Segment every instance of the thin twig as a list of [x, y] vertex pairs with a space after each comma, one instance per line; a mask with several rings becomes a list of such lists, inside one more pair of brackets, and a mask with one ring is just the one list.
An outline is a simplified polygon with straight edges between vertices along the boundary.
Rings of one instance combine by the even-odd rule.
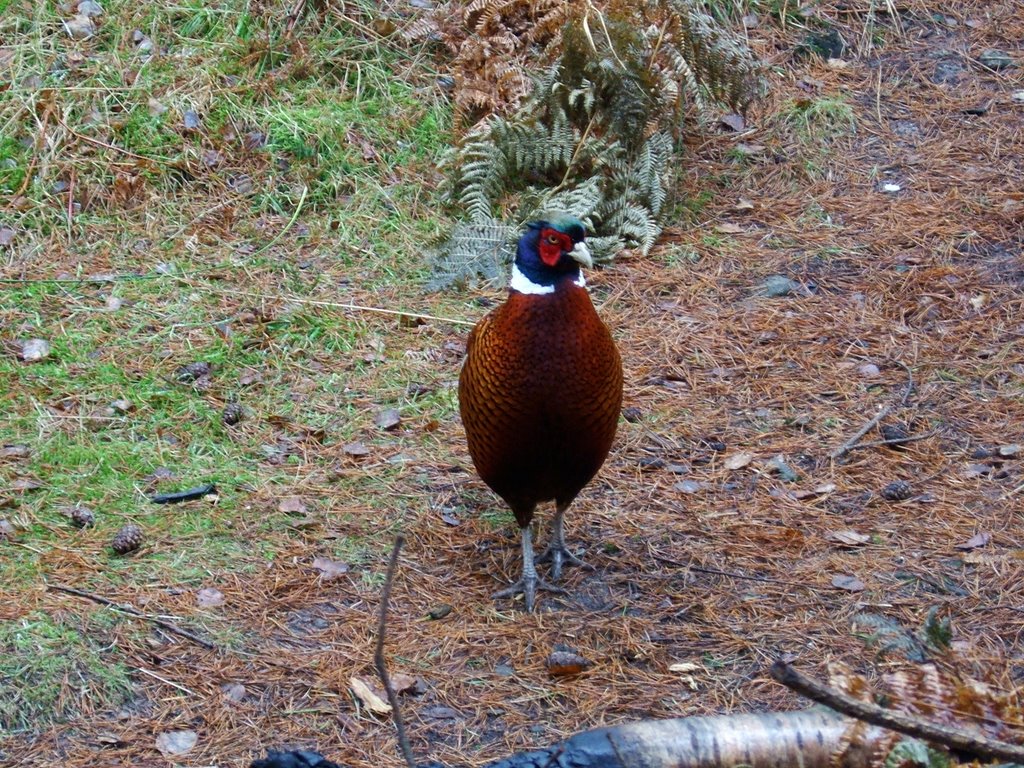
[[897, 711], [884, 709], [876, 705], [856, 699], [841, 691], [823, 684], [801, 673], [784, 661], [778, 660], [770, 668], [771, 677], [787, 687], [816, 702], [823, 704], [835, 711], [868, 723], [931, 742], [985, 760], [1006, 761], [1017, 764], [1024, 764], [1024, 747], [988, 738], [980, 735], [919, 719]]
[[475, 322], [440, 316], [347, 303], [323, 301], [303, 298], [295, 296], [286, 296], [274, 294], [265, 294], [219, 288], [214, 289], [199, 285], [194, 285], [195, 290], [205, 291], [209, 293], [218, 294], [243, 296], [255, 301], [266, 300], [273, 300], [291, 303], [373, 313], [443, 322], [466, 326], [474, 326]]
[[54, 584], [47, 584], [47, 590], [64, 593], [84, 598], [118, 611], [152, 623], [172, 633], [180, 636], [210, 650], [219, 650], [215, 644], [191, 632], [180, 627], [172, 622], [146, 614], [129, 606], [122, 605], [108, 598], [93, 593], [62, 585]]
[[862, 438], [873, 429], [897, 407], [905, 406], [914, 387], [914, 380], [910, 368], [905, 364], [899, 361], [894, 361], [906, 371], [908, 379], [905, 390], [898, 404], [890, 403], [884, 407], [872, 418], [852, 437], [842, 445], [829, 454], [829, 458], [834, 461], [843, 457], [853, 450]]
[[396, 573], [399, 554], [404, 541], [404, 535], [398, 534], [395, 539], [388, 566], [382, 593], [374, 661], [377, 672], [385, 689], [393, 714], [399, 745], [409, 768], [416, 768], [416, 764], [405, 729], [398, 698], [390, 679], [386, 666], [384, 655], [384, 646], [387, 611], [391, 591]]
[[851, 446], [850, 450], [862, 449], [892, 445], [902, 445], [906, 443], [921, 441], [934, 436], [938, 433], [938, 430], [933, 430], [926, 433], [919, 435], [880, 440], [864, 443], [860, 443], [854, 446]]

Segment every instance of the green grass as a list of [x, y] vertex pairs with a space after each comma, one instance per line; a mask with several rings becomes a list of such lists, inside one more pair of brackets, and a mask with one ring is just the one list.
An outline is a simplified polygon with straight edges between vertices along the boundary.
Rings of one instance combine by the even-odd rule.
[[129, 668], [109, 639], [110, 629], [119, 619], [109, 611], [97, 611], [88, 615], [64, 614], [57, 618], [38, 612], [29, 613], [19, 619], [0, 623], [0, 738], [35, 728], [42, 722], [67, 720], [93, 711], [97, 703], [106, 708], [115, 707], [128, 699], [132, 691]]
[[[437, 342], [397, 330], [389, 341], [396, 320], [308, 305], [304, 300], [345, 301], [347, 290], [362, 290], [383, 307], [422, 309], [423, 247], [443, 226], [433, 193], [436, 163], [450, 141], [451, 110], [438, 90], [427, 52], [366, 31], [382, 10], [368, 2], [333, 10], [308, 4], [289, 32], [289, 4], [107, 1], [97, 35], [81, 42], [68, 38], [55, 3], [0, 0], [0, 37], [9, 43], [0, 71], [13, 84], [0, 92], [0, 225], [16, 230], [0, 270], [0, 344], [41, 336], [53, 346], [47, 360], [29, 365], [0, 349], [0, 444], [27, 445], [29, 457], [0, 461], [0, 515], [17, 526], [16, 545], [0, 544], [0, 586], [9, 594], [35, 595], [47, 578], [69, 579], [101, 594], [135, 594], [155, 583], [193, 590], [225, 573], [261, 573], [268, 562], [310, 540], [276, 504], [279, 497], [305, 494], [304, 478], [317, 478], [310, 510], [367, 535], [340, 536], [308, 547], [368, 569], [359, 577], [367, 589], [378, 587], [377, 556], [406, 517], [428, 512], [425, 494], [393, 490], [415, 476], [416, 467], [383, 463], [395, 451], [448, 452], [418, 424], [452, 418], [455, 398], [429, 357], [407, 356]], [[130, 692], [125, 660], [97, 626], [100, 614], [46, 617], [15, 601], [12, 619], [0, 627], [0, 730], [34, 729], [118, 706]], [[325, 485], [342, 444], [357, 439], [367, 442], [381, 467]], [[169, 507], [151, 504], [148, 494], [216, 482], [219, 499]], [[108, 546], [116, 530], [128, 521], [143, 527], [147, 544], [131, 557], [116, 556]], [[408, 434], [375, 431], [372, 414], [382, 406], [398, 407], [411, 427]], [[215, 369], [208, 390], [177, 380], [176, 368], [202, 359]], [[244, 646], [249, 629], [218, 620], [207, 631], [224, 645]], [[81, 503], [96, 511], [96, 525], [78, 531], [62, 510]], [[220, 414], [228, 402], [242, 403], [248, 418], [235, 428], [223, 425]], [[114, 283], [50, 283], [50, 279], [118, 274]], [[440, 298], [434, 309], [465, 317], [464, 300]], [[40, 483], [37, 490], [14, 492], [7, 484], [26, 477]], [[130, 399], [130, 413], [108, 415], [110, 402]], [[175, 479], [154, 485], [150, 478], [158, 468], [170, 469]], [[361, 516], [352, 516], [330, 493], [358, 503]], [[432, 385], [427, 395], [407, 395], [413, 382]], [[152, 56], [136, 46], [139, 34], [152, 42]], [[185, 113], [199, 115], [198, 128], [185, 129]], [[304, 431], [322, 435], [301, 443]]]

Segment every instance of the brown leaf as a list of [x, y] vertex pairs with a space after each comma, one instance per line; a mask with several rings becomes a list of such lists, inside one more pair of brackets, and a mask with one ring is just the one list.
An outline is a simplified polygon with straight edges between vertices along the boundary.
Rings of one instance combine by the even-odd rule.
[[970, 551], [987, 545], [991, 539], [991, 534], [985, 532], [981, 532], [976, 534], [963, 543], [955, 545], [955, 549], [962, 551]]
[[357, 457], [361, 457], [369, 455], [370, 452], [366, 445], [360, 441], [355, 441], [344, 445], [343, 450], [346, 455]]
[[278, 511], [288, 514], [301, 515], [307, 515], [308, 509], [304, 501], [300, 497], [294, 496], [282, 498], [278, 505]]
[[3, 444], [0, 448], [0, 458], [27, 458], [30, 454], [30, 450], [27, 445], [19, 444]]
[[156, 739], [156, 746], [161, 753], [166, 757], [178, 756], [186, 754], [192, 750], [198, 741], [198, 735], [195, 731], [189, 730], [184, 730], [180, 731], [173, 731], [160, 733]]
[[838, 574], [832, 577], [832, 586], [848, 591], [855, 592], [861, 591], [865, 589], [865, 584], [855, 576]]
[[43, 487], [40, 482], [32, 478], [26, 478], [22, 477], [14, 480], [8, 485], [9, 489], [13, 491], [24, 492], [37, 490]]
[[738, 132], [745, 130], [746, 126], [746, 122], [742, 115], [731, 113], [721, 116], [719, 119], [719, 123], [725, 127], [733, 131]]
[[370, 688], [370, 686], [358, 677], [354, 676], [350, 678], [350, 687], [353, 693], [363, 706], [372, 713], [382, 715], [389, 714], [392, 710], [391, 706], [386, 702], [382, 696]]
[[828, 535], [828, 539], [837, 543], [843, 546], [850, 547], [862, 546], [870, 541], [870, 536], [851, 530], [842, 530], [833, 532]]
[[392, 687], [396, 693], [401, 694], [412, 691], [417, 687], [418, 679], [412, 676], [400, 673], [396, 673], [391, 676], [391, 683]]
[[203, 608], [211, 608], [220, 606], [224, 604], [225, 600], [223, 593], [215, 588], [210, 587], [198, 590], [196, 594], [198, 607]]
[[725, 468], [729, 470], [738, 470], [750, 464], [753, 459], [753, 455], [746, 452], [742, 452], [737, 454], [733, 454], [724, 461]]
[[346, 562], [337, 561], [324, 557], [316, 557], [312, 564], [314, 568], [320, 572], [322, 581], [331, 581], [341, 576], [349, 571], [349, 566]]
[[393, 430], [398, 427], [401, 422], [401, 417], [398, 409], [387, 409], [378, 413], [375, 418], [375, 423], [378, 428], [385, 430]]
[[545, 661], [549, 675], [553, 677], [560, 677], [576, 675], [581, 673], [593, 666], [593, 662], [572, 651], [553, 651]]
[[738, 234], [747, 231], [741, 226], [731, 222], [724, 222], [715, 226], [715, 230], [720, 233], [729, 234]]

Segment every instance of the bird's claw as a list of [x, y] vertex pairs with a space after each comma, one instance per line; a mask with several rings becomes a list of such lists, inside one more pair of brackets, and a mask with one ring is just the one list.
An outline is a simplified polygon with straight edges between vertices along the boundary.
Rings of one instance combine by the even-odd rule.
[[551, 562], [551, 578], [557, 581], [560, 577], [563, 563], [579, 567], [591, 571], [596, 570], [594, 566], [582, 560], [567, 549], [564, 544], [557, 544], [553, 542], [546, 549], [536, 560], [537, 563]]
[[537, 576], [530, 578], [525, 576], [505, 589], [500, 590], [492, 595], [493, 599], [511, 598], [521, 593], [524, 597], [524, 606], [527, 612], [532, 613], [534, 609], [536, 592], [540, 590], [556, 594], [566, 594], [567, 590], [552, 584]]

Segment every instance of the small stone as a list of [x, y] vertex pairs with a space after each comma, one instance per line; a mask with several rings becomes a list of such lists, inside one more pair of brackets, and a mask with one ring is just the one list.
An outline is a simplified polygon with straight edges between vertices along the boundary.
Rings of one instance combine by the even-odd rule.
[[118, 531], [112, 541], [111, 546], [114, 551], [118, 554], [128, 554], [139, 549], [144, 540], [144, 535], [142, 530], [139, 526], [132, 524], [127, 524]]
[[0, 246], [9, 246], [13, 241], [16, 233], [11, 227], [3, 226], [0, 229]]
[[880, 185], [880, 191], [890, 194], [894, 194], [900, 192], [902, 188], [898, 183], [887, 182]]
[[1018, 456], [1021, 451], [1021, 446], [1018, 444], [1010, 444], [1006, 445], [1002, 445], [997, 448], [997, 454], [1003, 458], [1012, 458]]
[[865, 378], [877, 378], [880, 374], [880, 370], [877, 365], [870, 363], [866, 363], [858, 366], [857, 370], [860, 375]]
[[1019, 103], [1024, 103], [1024, 90], [1013, 91], [1012, 100]]
[[784, 459], [783, 455], [779, 454], [774, 457], [767, 462], [768, 468], [776, 474], [784, 482], [795, 482], [800, 479], [799, 474], [788, 465]]
[[1007, 52], [993, 48], [987, 49], [980, 54], [978, 59], [981, 64], [995, 71], [1011, 68], [1015, 66], [1014, 60]]
[[186, 131], [197, 131], [201, 126], [201, 121], [199, 116], [194, 110], [185, 110], [183, 117], [183, 124]]
[[37, 339], [29, 339], [21, 342], [19, 354], [20, 359], [25, 362], [38, 362], [49, 356], [51, 348], [49, 343], [45, 340], [36, 338]]
[[800, 284], [783, 275], [771, 275], [765, 279], [760, 288], [760, 292], [764, 295], [771, 298], [776, 298], [785, 297], [800, 291]]
[[891, 501], [902, 501], [908, 499], [912, 496], [912, 489], [910, 484], [903, 480], [897, 480], [886, 485], [881, 491], [881, 496], [885, 499]]

